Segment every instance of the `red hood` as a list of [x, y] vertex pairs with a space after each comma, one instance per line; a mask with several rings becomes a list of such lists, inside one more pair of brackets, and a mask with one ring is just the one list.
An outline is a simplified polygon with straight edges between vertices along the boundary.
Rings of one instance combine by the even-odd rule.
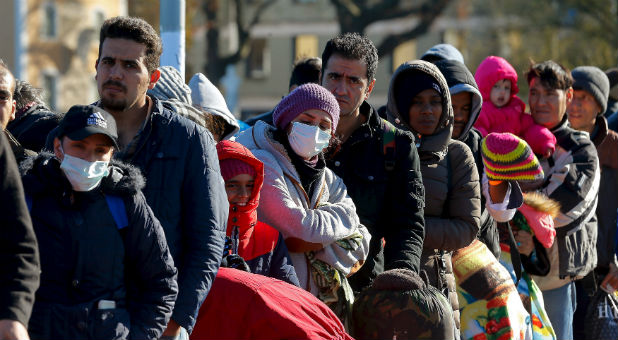
[[255, 170], [256, 174], [253, 190], [250, 200], [246, 206], [239, 206], [235, 204], [230, 204], [230, 213], [228, 219], [227, 235], [229, 236], [233, 227], [238, 226], [240, 230], [241, 237], [246, 231], [254, 226], [257, 221], [257, 209], [259, 202], [259, 195], [263, 184], [264, 176], [264, 170], [263, 163], [258, 159], [246, 148], [240, 143], [228, 140], [220, 141], [216, 146], [219, 161], [226, 159], [238, 159], [250, 165]]
[[511, 82], [511, 98], [515, 96], [519, 91], [517, 83], [518, 76], [516, 70], [503, 58], [495, 56], [489, 56], [481, 62], [481, 63], [478, 67], [474, 76], [476, 82], [482, 95], [484, 103], [490, 101], [490, 93], [493, 86], [498, 80], [505, 79], [509, 79]]

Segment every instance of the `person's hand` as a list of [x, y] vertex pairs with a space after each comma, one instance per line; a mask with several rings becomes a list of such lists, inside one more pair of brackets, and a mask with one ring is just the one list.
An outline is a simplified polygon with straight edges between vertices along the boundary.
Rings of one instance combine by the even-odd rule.
[[27, 331], [24, 325], [17, 321], [8, 319], [2, 319], [0, 322], [0, 340], [28, 340], [30, 339]]
[[178, 324], [172, 319], [171, 318], [167, 326], [167, 327], [163, 333], [162, 336], [175, 338], [179, 335], [181, 330], [181, 326]]
[[492, 203], [502, 203], [504, 200], [509, 187], [508, 183], [505, 181], [488, 180], [489, 188], [489, 192]]
[[618, 267], [617, 267], [614, 262], [610, 263], [610, 270], [601, 283], [601, 287], [608, 292], [612, 293], [618, 290]]
[[534, 245], [533, 238], [532, 234], [526, 231], [520, 230], [516, 230], [518, 231], [513, 231], [514, 237], [517, 244], [518, 250], [522, 255], [530, 256], [535, 247]]
[[246, 262], [242, 257], [237, 254], [231, 254], [227, 256], [222, 260], [221, 265], [223, 267], [231, 268], [241, 270], [247, 272], [251, 272], [250, 268]]

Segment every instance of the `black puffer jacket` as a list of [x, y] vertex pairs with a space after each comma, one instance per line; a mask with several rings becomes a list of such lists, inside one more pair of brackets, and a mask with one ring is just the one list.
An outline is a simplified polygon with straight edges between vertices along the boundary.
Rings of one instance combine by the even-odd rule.
[[[362, 268], [350, 278], [350, 284], [357, 291], [369, 286], [374, 278], [385, 269], [406, 268], [418, 273], [424, 235], [424, 222], [423, 211], [425, 198], [420, 169], [420, 163], [412, 135], [400, 129], [394, 129], [395, 154], [386, 158], [383, 140], [385, 123], [371, 106], [365, 102], [360, 107], [361, 113], [368, 120], [352, 134], [335, 154], [330, 156], [327, 162], [328, 167], [342, 178], [355, 205], [362, 224], [368, 228], [372, 236], [368, 258]], [[392, 170], [386, 168], [387, 160], [394, 163]], [[382, 250], [382, 237], [387, 243]]]
[[[31, 215], [41, 254], [41, 285], [37, 292], [29, 329], [32, 338], [58, 339], [63, 338], [81, 339], [110, 338], [156, 339], [160, 337], [169, 320], [177, 293], [176, 269], [166, 243], [163, 230], [148, 205], [140, 189], [144, 186], [144, 180], [137, 169], [118, 163], [110, 165], [110, 174], [102, 180], [100, 186], [90, 192], [74, 192], [60, 167], [60, 162], [50, 154], [42, 153], [38, 157], [22, 163], [22, 178], [26, 194], [31, 202]], [[119, 197], [124, 204], [129, 225], [121, 229], [115, 221], [106, 196]], [[99, 300], [113, 300], [117, 306], [113, 309], [98, 309]]]
[[[465, 65], [455, 60], [440, 60], [435, 63], [445, 78], [447, 82], [451, 96], [464, 92], [468, 92], [472, 94], [472, 103], [469, 118], [465, 126], [457, 139], [467, 145], [471, 149], [480, 178], [484, 170], [481, 154], [481, 149], [482, 135], [473, 125], [476, 121], [479, 115], [482, 105], [482, 96], [475, 81], [474, 77]], [[498, 259], [501, 253], [498, 229], [493, 219], [485, 207], [485, 197], [481, 194], [481, 212], [480, 229], [478, 237], [490, 250]]]

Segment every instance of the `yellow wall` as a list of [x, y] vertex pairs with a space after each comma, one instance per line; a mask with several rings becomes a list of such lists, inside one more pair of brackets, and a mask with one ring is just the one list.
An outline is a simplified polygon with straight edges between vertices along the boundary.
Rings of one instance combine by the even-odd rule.
[[[54, 1], [38, 0], [28, 0], [27, 19], [27, 66], [26, 79], [35, 86], [42, 87], [44, 74], [48, 73], [58, 75], [58, 82], [57, 111], [64, 112], [71, 106], [77, 104], [87, 104], [97, 99], [96, 85], [94, 81], [95, 71], [94, 67], [98, 51], [99, 17], [96, 13], [101, 12], [104, 19], [126, 13], [126, 2], [122, 0], [106, 1], [82, 0], [58, 0]], [[55, 38], [48, 38], [42, 35], [43, 29], [45, 6], [50, 3], [54, 3], [56, 10], [57, 34]]]

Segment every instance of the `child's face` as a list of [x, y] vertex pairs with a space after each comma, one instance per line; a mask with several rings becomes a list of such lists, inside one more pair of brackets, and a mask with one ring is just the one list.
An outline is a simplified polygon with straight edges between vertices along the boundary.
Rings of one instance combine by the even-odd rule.
[[510, 80], [506, 79], [501, 79], [495, 83], [491, 90], [490, 96], [490, 100], [497, 108], [505, 106], [509, 102], [511, 91], [511, 84]]
[[248, 174], [239, 174], [225, 182], [225, 187], [228, 198], [228, 202], [231, 204], [236, 204], [240, 206], [245, 206], [249, 202], [253, 190], [254, 182], [254, 177]]

